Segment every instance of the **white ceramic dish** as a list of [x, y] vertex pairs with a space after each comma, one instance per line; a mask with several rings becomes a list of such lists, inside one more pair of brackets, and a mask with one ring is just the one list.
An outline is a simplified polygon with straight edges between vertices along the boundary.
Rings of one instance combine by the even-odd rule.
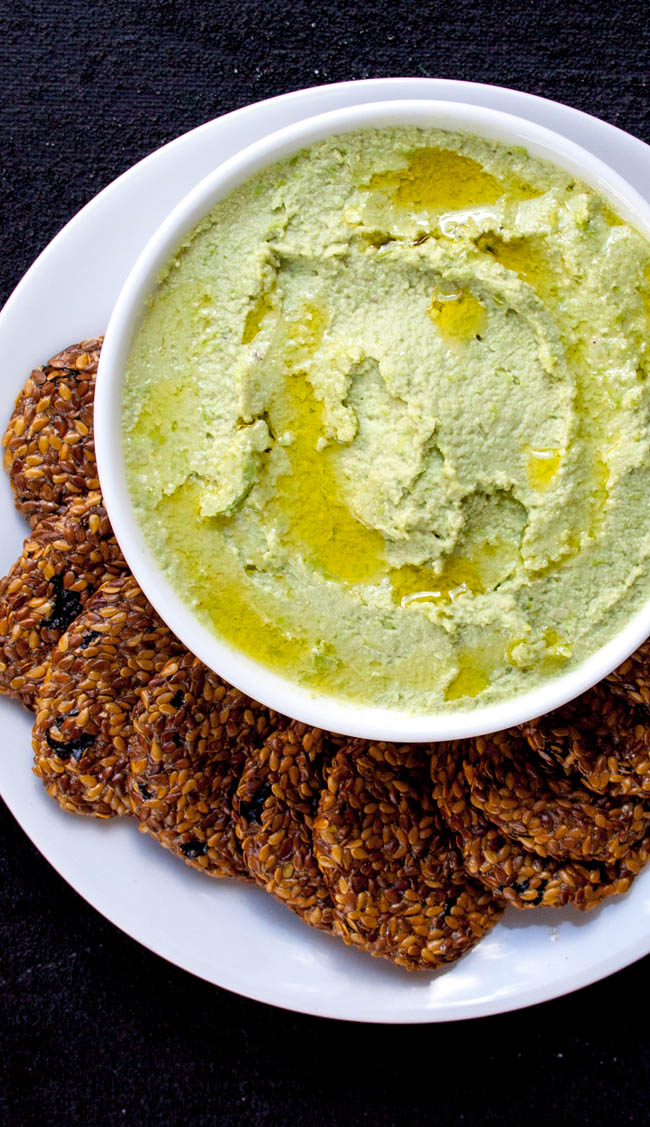
[[650, 602], [614, 638], [579, 666], [529, 692], [489, 706], [444, 713], [415, 715], [339, 699], [304, 688], [231, 647], [200, 622], [169, 582], [145, 543], [127, 488], [122, 453], [121, 428], [121, 394], [125, 365], [148, 298], [155, 289], [160, 271], [188, 235], [217, 202], [265, 166], [332, 135], [365, 128], [406, 125], [464, 131], [527, 149], [533, 155], [552, 162], [588, 183], [609, 200], [615, 210], [650, 237], [650, 204], [612, 168], [571, 140], [528, 120], [488, 108], [457, 103], [407, 100], [353, 105], [295, 123], [257, 141], [220, 165], [173, 209], [146, 245], [128, 277], [111, 316], [100, 361], [96, 395], [95, 438], [100, 479], [108, 512], [126, 559], [147, 596], [184, 644], [230, 683], [271, 708], [312, 725], [355, 736], [399, 741], [428, 741], [484, 734], [520, 723], [560, 706], [604, 677], [629, 656], [647, 636], [650, 629]]
[[[639, 877], [628, 895], [584, 917], [572, 912], [508, 912], [494, 931], [468, 956], [440, 975], [415, 977], [345, 947], [339, 942], [308, 928], [258, 889], [207, 880], [141, 835], [127, 819], [104, 824], [63, 814], [30, 772], [30, 716], [13, 702], [0, 698], [0, 722], [4, 754], [0, 758], [0, 790], [10, 809], [47, 860], [87, 901], [128, 934], [163, 957], [210, 982], [261, 1001], [312, 1014], [352, 1020], [383, 1022], [431, 1022], [483, 1016], [542, 1002], [602, 978], [650, 952], [650, 869]], [[396, 79], [337, 85], [302, 91], [237, 111], [181, 137], [127, 172], [82, 210], [39, 257], [0, 314], [0, 351], [6, 417], [29, 369], [72, 341], [103, 332], [124, 280], [143, 246], [172, 207], [216, 165], [249, 143], [299, 118], [353, 103], [398, 98], [427, 98], [479, 103], [526, 117], [561, 133], [605, 159], [642, 193], [650, 182], [650, 147], [609, 125], [564, 106], [514, 91], [441, 80]], [[26, 527], [13, 508], [6, 475], [0, 475], [0, 565], [5, 572], [19, 551]]]

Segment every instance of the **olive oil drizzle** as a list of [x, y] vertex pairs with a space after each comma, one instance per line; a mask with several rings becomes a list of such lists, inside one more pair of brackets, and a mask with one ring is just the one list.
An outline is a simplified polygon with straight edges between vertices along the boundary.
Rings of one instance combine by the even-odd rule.
[[531, 488], [539, 492], [545, 491], [550, 486], [560, 467], [562, 458], [559, 448], [544, 448], [538, 449], [529, 447], [527, 464], [526, 468], [528, 482]]
[[473, 339], [484, 332], [488, 318], [487, 308], [467, 289], [449, 293], [435, 292], [428, 310], [428, 315], [444, 339], [451, 342], [465, 342]]
[[504, 195], [517, 200], [532, 198], [537, 194], [534, 188], [515, 175], [510, 176], [505, 183], [490, 173], [476, 160], [454, 150], [422, 147], [411, 154], [405, 167], [373, 174], [368, 184], [370, 190], [384, 192], [397, 206], [416, 212], [446, 212], [476, 206], [494, 205]]
[[[366, 527], [350, 510], [342, 491], [331, 445], [326, 440], [323, 408], [304, 368], [322, 344], [329, 321], [327, 312], [318, 301], [306, 301], [296, 317], [281, 317], [278, 328], [283, 356], [284, 381], [280, 392], [272, 397], [267, 410], [268, 422], [274, 434], [287, 434], [290, 440], [284, 448], [290, 467], [278, 477], [275, 493], [268, 505], [268, 515], [283, 531], [283, 543], [330, 578], [353, 584], [379, 580], [385, 571], [385, 549], [383, 537], [377, 530]], [[260, 330], [265, 316], [273, 309], [270, 303], [253, 305], [254, 317], [244, 327], [244, 343], [250, 343], [249, 333], [254, 325]]]

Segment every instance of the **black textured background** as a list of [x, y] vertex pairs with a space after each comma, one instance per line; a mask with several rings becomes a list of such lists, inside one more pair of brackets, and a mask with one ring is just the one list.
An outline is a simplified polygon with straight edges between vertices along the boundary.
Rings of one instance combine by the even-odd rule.
[[[650, 1038], [646, 1013], [650, 975], [649, 959], [574, 996], [517, 1014], [441, 1027], [363, 1027], [299, 1017], [243, 1000], [199, 982], [140, 948], [85, 905], [32, 848], [4, 807], [0, 811], [0, 1124], [98, 1127], [127, 1124], [147, 1126], [354, 1124], [644, 1124], [650, 1120]], [[510, 86], [560, 100], [615, 123], [650, 142], [648, 8], [644, 3], [594, 4], [544, 0], [349, 3], [278, 0], [112, 0], [0, 0], [0, 136], [2, 244], [0, 256], [0, 302], [4, 301], [36, 255], [81, 205], [132, 163], [173, 137], [223, 112], [287, 90], [345, 79], [405, 74], [450, 77]]]

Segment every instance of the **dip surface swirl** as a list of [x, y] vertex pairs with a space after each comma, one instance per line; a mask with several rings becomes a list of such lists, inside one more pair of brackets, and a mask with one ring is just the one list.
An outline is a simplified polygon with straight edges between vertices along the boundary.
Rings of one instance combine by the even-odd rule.
[[332, 138], [264, 170], [218, 204], [178, 251], [157, 284], [129, 359], [123, 399], [123, 437], [129, 487], [145, 537], [178, 593], [221, 638], [306, 687], [415, 714], [491, 704], [532, 688], [585, 659], [618, 631], [650, 595], [650, 519], [649, 390], [650, 244], [587, 186], [527, 153], [466, 134], [401, 127], [366, 130]]

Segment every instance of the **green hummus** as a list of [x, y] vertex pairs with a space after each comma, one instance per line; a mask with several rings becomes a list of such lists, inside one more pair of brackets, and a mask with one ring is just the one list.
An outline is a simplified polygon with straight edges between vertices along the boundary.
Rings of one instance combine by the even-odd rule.
[[468, 135], [403, 127], [359, 132], [327, 140], [257, 175], [219, 204], [178, 251], [151, 298], [129, 360], [123, 402], [123, 435], [129, 485], [144, 534], [178, 592], [224, 640], [309, 688], [411, 712], [450, 710], [495, 702], [530, 689], [583, 660], [616, 633], [650, 595], [649, 315], [650, 245], [587, 186], [526, 153]]

